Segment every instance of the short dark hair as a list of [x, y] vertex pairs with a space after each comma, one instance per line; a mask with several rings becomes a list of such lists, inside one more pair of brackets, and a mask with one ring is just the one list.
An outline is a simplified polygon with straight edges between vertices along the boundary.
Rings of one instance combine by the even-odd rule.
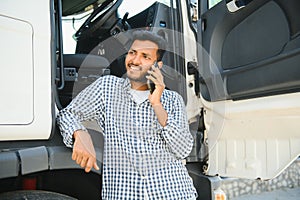
[[140, 40], [145, 41], [143, 40], [148, 40], [155, 43], [158, 47], [157, 55], [157, 59], [159, 62], [162, 58], [165, 52], [166, 48], [166, 40], [161, 36], [153, 32], [144, 30], [138, 30], [133, 32], [132, 42], [134, 42], [136, 40]]

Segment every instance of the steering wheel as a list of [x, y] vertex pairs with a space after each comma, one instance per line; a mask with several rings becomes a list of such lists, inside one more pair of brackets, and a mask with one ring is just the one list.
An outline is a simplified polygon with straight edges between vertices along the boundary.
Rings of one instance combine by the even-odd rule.
[[121, 32], [124, 32], [132, 28], [131, 27], [128, 23], [127, 20], [129, 14], [127, 11], [121, 20], [120, 18], [115, 25], [110, 29], [110, 35], [112, 36], [117, 34]]
[[92, 34], [107, 21], [107, 19], [113, 15], [122, 2], [124, 0], [117, 0], [114, 4], [114, 5], [109, 8], [104, 13], [99, 16], [97, 15], [104, 10], [108, 7], [109, 7], [112, 2], [113, 4], [113, 0], [110, 1], [107, 1], [95, 10], [88, 18], [78, 30], [75, 34], [75, 37], [78, 38], [82, 36]]

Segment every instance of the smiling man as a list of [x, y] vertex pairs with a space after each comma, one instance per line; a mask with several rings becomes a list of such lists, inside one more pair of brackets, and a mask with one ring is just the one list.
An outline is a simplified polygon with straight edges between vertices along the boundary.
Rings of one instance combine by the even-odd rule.
[[[98, 169], [95, 152], [91, 138], [85, 127], [80, 123], [87, 120], [96, 120], [104, 134], [104, 140], [102, 199], [177, 199], [195, 199], [197, 195], [196, 191], [186, 169], [181, 160], [188, 156], [193, 146], [193, 138], [189, 131], [184, 103], [182, 97], [174, 91], [166, 90], [162, 74], [160, 70], [163, 65], [161, 61], [166, 44], [163, 38], [151, 32], [145, 31], [135, 31], [133, 37], [133, 42], [125, 60], [127, 74], [126, 78], [120, 78], [113, 76], [105, 76], [100, 78], [83, 91], [64, 109], [58, 114], [58, 123], [66, 145], [73, 148], [72, 158], [88, 172], [93, 168]], [[152, 94], [149, 90], [147, 83], [150, 79], [156, 86]], [[158, 68], [152, 65], [158, 61]]]

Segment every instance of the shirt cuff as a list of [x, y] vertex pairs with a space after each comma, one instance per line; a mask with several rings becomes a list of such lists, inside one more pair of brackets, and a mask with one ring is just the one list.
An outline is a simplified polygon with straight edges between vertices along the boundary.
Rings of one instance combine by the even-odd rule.
[[78, 130], [82, 130], [87, 131], [87, 130], [83, 125], [79, 124], [74, 124], [70, 126], [66, 131], [64, 136], [64, 140], [63, 140], [66, 146], [69, 147], [73, 147], [73, 136], [74, 132]]

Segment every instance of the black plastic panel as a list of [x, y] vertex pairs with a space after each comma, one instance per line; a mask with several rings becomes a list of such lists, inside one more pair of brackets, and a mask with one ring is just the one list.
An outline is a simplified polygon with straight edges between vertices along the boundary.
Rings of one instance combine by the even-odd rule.
[[253, 0], [243, 8], [235, 12], [230, 13], [224, 0], [202, 15], [201, 21], [198, 22], [198, 38], [199, 38], [204, 50], [200, 52], [198, 57], [201, 64], [199, 69], [202, 80], [200, 83], [200, 90], [202, 97], [209, 101], [216, 101], [228, 99], [234, 100], [288, 93], [300, 91], [300, 25], [299, 27], [300, 12], [296, 12], [295, 9], [300, 7], [300, 1], [292, 0]]
[[252, 63], [257, 62], [261, 60], [269, 58], [280, 53], [289, 39], [289, 30], [288, 23], [283, 12], [277, 4], [273, 2], [270, 2], [254, 12], [239, 24], [232, 29], [228, 34], [224, 41], [223, 46], [221, 61], [223, 69], [228, 69], [233, 68]]
[[258, 67], [249, 68], [248, 70], [244, 71], [240, 71], [236, 73], [231, 74], [227, 76], [227, 84], [228, 92], [233, 99], [237, 99], [260, 96], [264, 96], [264, 94], [280, 94], [285, 92], [283, 91], [297, 91], [297, 88], [300, 92], [300, 70], [299, 66], [300, 62], [300, 50], [298, 53], [281, 59], [272, 59]]

